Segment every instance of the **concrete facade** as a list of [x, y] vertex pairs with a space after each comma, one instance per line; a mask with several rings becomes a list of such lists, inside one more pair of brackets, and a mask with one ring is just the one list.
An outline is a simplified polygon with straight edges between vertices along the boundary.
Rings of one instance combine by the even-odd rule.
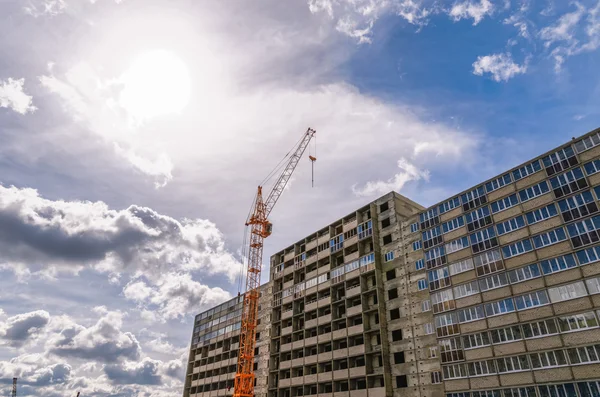
[[[600, 397], [600, 128], [426, 209], [397, 193], [389, 193], [271, 256], [270, 281], [261, 308], [262, 327], [257, 367], [262, 384], [257, 383], [257, 395], [272, 397], [322, 396], [329, 397], [572, 397]], [[215, 338], [192, 346], [184, 396], [208, 396], [232, 394], [219, 387], [230, 378], [214, 380], [214, 369], [209, 369], [211, 346], [219, 348]]]

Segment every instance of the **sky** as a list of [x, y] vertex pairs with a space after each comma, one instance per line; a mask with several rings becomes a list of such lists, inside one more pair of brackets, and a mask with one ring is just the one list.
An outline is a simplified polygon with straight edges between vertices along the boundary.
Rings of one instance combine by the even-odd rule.
[[[265, 245], [265, 258], [393, 189], [427, 207], [599, 126], [600, 1], [503, 0], [226, 0], [1, 0], [0, 11], [0, 392], [8, 395], [13, 376], [19, 377], [19, 396], [76, 396], [168, 397], [181, 395], [194, 315], [237, 294], [245, 220], [258, 185], [310, 126], [318, 132], [309, 150], [317, 157], [312, 188], [310, 160], [303, 158], [271, 217], [275, 230]], [[263, 281], [269, 273], [265, 259]]]

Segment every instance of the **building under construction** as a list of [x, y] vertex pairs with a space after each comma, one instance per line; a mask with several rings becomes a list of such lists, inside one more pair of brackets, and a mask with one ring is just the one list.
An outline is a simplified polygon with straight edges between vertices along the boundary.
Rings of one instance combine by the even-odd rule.
[[[292, 397], [303, 396], [352, 397], [433, 396], [468, 397], [600, 397], [600, 128], [428, 208], [392, 192], [325, 226], [270, 257], [270, 282], [261, 288], [255, 362], [257, 397]], [[209, 397], [231, 395], [236, 368], [241, 301], [238, 297], [196, 317], [184, 392], [184, 396]]]

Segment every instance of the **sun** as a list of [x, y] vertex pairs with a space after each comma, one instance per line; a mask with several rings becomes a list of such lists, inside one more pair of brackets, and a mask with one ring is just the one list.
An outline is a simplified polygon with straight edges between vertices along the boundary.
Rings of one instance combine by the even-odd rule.
[[159, 116], [180, 113], [186, 106], [190, 100], [191, 92], [191, 82], [188, 70], [184, 62], [174, 54], [164, 50], [155, 50], [142, 54], [136, 58], [121, 78], [121, 82], [124, 86], [119, 99], [120, 104], [135, 120], [144, 121]]

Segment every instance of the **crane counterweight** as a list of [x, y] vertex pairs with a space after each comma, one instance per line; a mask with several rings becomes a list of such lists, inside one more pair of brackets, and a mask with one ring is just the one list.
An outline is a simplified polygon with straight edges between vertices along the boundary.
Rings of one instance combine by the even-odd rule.
[[234, 383], [234, 397], [254, 397], [254, 359], [256, 340], [256, 330], [258, 314], [258, 303], [264, 239], [270, 236], [272, 232], [272, 223], [268, 221], [268, 217], [284, 190], [298, 163], [316, 132], [310, 127], [303, 136], [274, 185], [267, 197], [263, 202], [262, 186], [258, 186], [256, 198], [252, 214], [245, 225], [250, 227], [250, 241], [249, 245], [245, 292], [243, 303], [240, 338], [237, 368]]

